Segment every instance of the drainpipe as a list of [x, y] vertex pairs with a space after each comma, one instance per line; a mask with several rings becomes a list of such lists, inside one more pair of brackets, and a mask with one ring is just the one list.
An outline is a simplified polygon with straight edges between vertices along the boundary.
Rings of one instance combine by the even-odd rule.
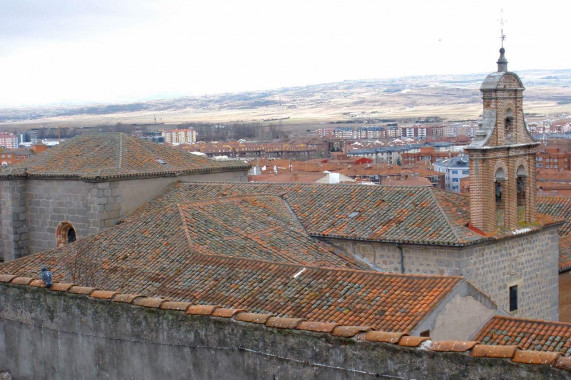
[[400, 253], [400, 257], [401, 273], [403, 274], [405, 273], [404, 264], [404, 257], [403, 250], [401, 245], [397, 243], [396, 246], [398, 249]]

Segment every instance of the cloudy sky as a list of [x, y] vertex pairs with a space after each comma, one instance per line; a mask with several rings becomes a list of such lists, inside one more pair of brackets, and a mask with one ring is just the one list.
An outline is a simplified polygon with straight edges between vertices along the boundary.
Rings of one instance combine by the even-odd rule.
[[187, 95], [199, 95], [262, 89], [354, 79], [381, 78], [429, 74], [477, 73], [494, 71], [500, 45], [500, 9], [504, 9], [507, 56], [511, 70], [571, 68], [569, 15], [571, 10], [571, 1], [506, 1], [348, 0], [344, 1], [280, 0], [163, 0], [0, 0], [0, 107], [66, 103], [113, 102]]

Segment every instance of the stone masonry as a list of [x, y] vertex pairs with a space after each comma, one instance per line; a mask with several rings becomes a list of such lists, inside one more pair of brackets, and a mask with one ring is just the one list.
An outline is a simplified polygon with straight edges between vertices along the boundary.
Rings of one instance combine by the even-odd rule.
[[510, 314], [520, 317], [541, 319], [558, 320], [558, 264], [559, 240], [557, 228], [549, 228], [524, 235], [511, 237], [487, 243], [464, 247], [429, 246], [406, 244], [400, 245], [376, 242], [354, 241], [339, 239], [325, 239], [329, 242], [367, 261], [383, 271], [401, 273], [401, 259], [399, 246], [403, 253], [404, 273], [411, 273], [461, 275], [486, 294], [502, 309], [509, 311], [509, 286], [518, 285], [518, 310]]
[[1, 224], [0, 235], [1, 240], [0, 255], [6, 261], [55, 248], [57, 243], [56, 232], [60, 223], [66, 222], [72, 225], [78, 239], [97, 233], [103, 229], [117, 224], [120, 218], [124, 217], [168, 187], [172, 183], [179, 180], [190, 181], [247, 181], [246, 172], [235, 171], [181, 176], [99, 182], [88, 182], [80, 180], [44, 179], [8, 180], [0, 181], [0, 192], [2, 196], [0, 207]]

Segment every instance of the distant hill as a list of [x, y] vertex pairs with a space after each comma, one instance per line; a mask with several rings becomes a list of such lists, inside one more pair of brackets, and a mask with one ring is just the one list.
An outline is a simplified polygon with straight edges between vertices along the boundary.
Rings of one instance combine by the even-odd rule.
[[[400, 115], [413, 111], [419, 114], [433, 115], [444, 107], [456, 107], [459, 116], [464, 112], [473, 116], [476, 108], [481, 102], [479, 87], [486, 74], [415, 76], [389, 79], [357, 80], [260, 91], [153, 100], [118, 104], [94, 104], [82, 106], [65, 106], [14, 108], [0, 108], [0, 123], [21, 123], [61, 118], [86, 117], [147, 114], [158, 114], [168, 120], [169, 116], [177, 115], [176, 120], [185, 120], [185, 114], [192, 119], [198, 114], [217, 120], [217, 114], [236, 121], [245, 116], [247, 120], [271, 120], [289, 118], [307, 118], [324, 116], [329, 119], [349, 119], [353, 112], [379, 117]], [[546, 102], [558, 106], [571, 104], [571, 70], [530, 70], [518, 72], [527, 89], [525, 93], [527, 102]]]

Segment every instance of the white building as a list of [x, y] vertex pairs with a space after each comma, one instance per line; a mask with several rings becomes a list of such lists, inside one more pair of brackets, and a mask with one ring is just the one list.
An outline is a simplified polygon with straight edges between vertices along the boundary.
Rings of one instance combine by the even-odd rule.
[[436, 161], [433, 165], [434, 170], [438, 172], [445, 173], [445, 184], [446, 190], [459, 193], [460, 191], [460, 179], [469, 176], [469, 159], [467, 155], [462, 154], [458, 156]]
[[183, 144], [192, 144], [196, 143], [196, 131], [190, 128], [188, 129], [178, 129], [166, 130], [162, 131], [162, 135], [166, 142], [174, 145]]

